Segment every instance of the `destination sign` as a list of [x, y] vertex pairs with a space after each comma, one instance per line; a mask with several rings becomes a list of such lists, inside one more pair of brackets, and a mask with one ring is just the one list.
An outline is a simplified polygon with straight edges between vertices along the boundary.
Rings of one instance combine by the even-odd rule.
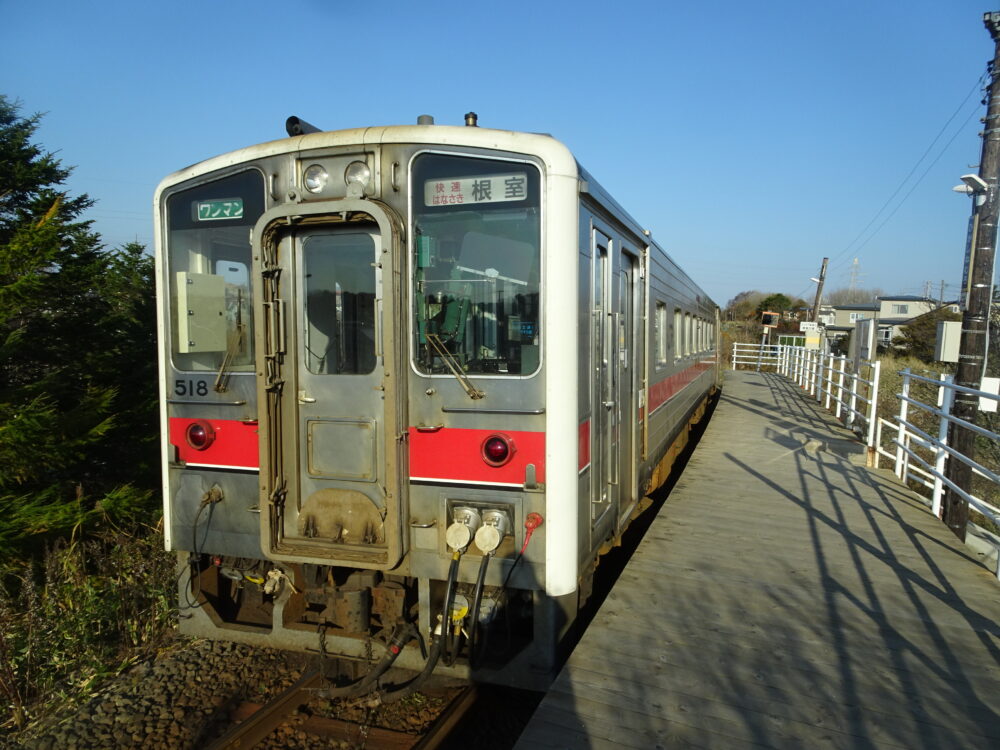
[[243, 217], [244, 206], [242, 198], [231, 198], [233, 199], [203, 201], [196, 203], [197, 213], [197, 220], [202, 221], [225, 220], [238, 219]]
[[424, 183], [424, 206], [439, 206], [520, 201], [526, 199], [528, 183], [526, 173], [509, 174], [448, 179], [429, 180]]

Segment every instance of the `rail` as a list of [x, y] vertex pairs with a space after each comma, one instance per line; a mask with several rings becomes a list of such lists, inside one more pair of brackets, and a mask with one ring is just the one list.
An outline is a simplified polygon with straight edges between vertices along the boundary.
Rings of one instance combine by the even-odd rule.
[[[912, 482], [930, 490], [931, 511], [940, 519], [945, 488], [949, 488], [969, 503], [970, 507], [996, 526], [1000, 526], [1000, 508], [960, 488], [946, 476], [947, 462], [953, 459], [969, 465], [975, 475], [986, 479], [990, 484], [1000, 486], [1000, 475], [978, 462], [963, 455], [947, 444], [950, 424], [971, 431], [984, 440], [1000, 446], [1000, 435], [952, 415], [955, 393], [962, 393], [1000, 402], [1000, 395], [956, 385], [950, 375], [941, 375], [936, 379], [916, 374], [907, 368], [900, 372], [903, 378], [900, 393], [895, 395], [900, 401], [899, 412], [892, 417], [895, 421], [879, 418], [876, 440], [877, 453], [892, 460], [894, 474], [905, 482]], [[910, 395], [915, 382], [936, 388], [936, 403], [932, 405]], [[998, 550], [996, 575], [1000, 580], [1000, 539], [992, 535], [978, 534]], [[891, 451], [883, 447], [883, 428], [896, 431], [896, 436], [888, 443], [895, 448]], [[927, 416], [922, 419], [910, 413], [912, 409]]]
[[[324, 746], [366, 747], [370, 750], [433, 750], [442, 744], [475, 704], [477, 693], [475, 684], [469, 684], [453, 697], [427, 728], [417, 734], [413, 726], [407, 731], [363, 725], [354, 722], [317, 715], [311, 710], [307, 711], [307, 717], [298, 727], [299, 731], [311, 736]], [[315, 690], [322, 682], [320, 671], [310, 670], [294, 684], [265, 705], [235, 700], [224, 705], [218, 714], [228, 714], [235, 722], [223, 735], [210, 742], [201, 737], [196, 744], [209, 750], [245, 750], [256, 746], [283, 724], [289, 721], [295, 712], [317, 697]], [[206, 724], [203, 734], [214, 726], [217, 716]], [[377, 705], [377, 697], [371, 697], [372, 706]]]

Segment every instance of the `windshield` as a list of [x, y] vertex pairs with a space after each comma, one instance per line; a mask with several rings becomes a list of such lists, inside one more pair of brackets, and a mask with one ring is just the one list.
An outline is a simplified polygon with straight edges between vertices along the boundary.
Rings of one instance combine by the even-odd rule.
[[178, 369], [188, 371], [248, 371], [254, 368], [252, 319], [250, 230], [264, 210], [264, 187], [262, 175], [252, 170], [174, 194], [167, 199], [167, 244], [171, 313], [170, 321], [173, 361]]
[[466, 374], [531, 375], [539, 366], [540, 322], [539, 293], [540, 267], [540, 183], [538, 170], [530, 164], [425, 153], [414, 161], [412, 186], [414, 302], [414, 347], [417, 370], [429, 374], [449, 373], [449, 359]]

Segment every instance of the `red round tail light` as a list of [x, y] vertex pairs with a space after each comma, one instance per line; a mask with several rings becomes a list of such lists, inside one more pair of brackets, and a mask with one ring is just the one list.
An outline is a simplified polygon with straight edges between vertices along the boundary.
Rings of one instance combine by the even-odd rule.
[[516, 451], [512, 441], [507, 435], [495, 434], [486, 438], [482, 445], [482, 455], [485, 462], [490, 465], [498, 467], [507, 463]]
[[213, 427], [206, 421], [202, 420], [198, 420], [188, 424], [185, 434], [187, 443], [190, 447], [200, 451], [208, 448], [214, 441], [216, 436]]

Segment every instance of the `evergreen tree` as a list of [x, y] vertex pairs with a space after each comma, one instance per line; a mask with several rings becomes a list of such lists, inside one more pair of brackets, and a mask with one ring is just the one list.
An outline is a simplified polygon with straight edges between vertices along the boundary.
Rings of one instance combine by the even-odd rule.
[[86, 195], [70, 198], [61, 188], [71, 171], [32, 141], [41, 116], [20, 117], [19, 106], [0, 94], [0, 564], [5, 550], [12, 553], [109, 512], [113, 516], [131, 513], [147, 504], [156, 483], [155, 362], [152, 260], [137, 243], [109, 251], [81, 214], [94, 203]]

